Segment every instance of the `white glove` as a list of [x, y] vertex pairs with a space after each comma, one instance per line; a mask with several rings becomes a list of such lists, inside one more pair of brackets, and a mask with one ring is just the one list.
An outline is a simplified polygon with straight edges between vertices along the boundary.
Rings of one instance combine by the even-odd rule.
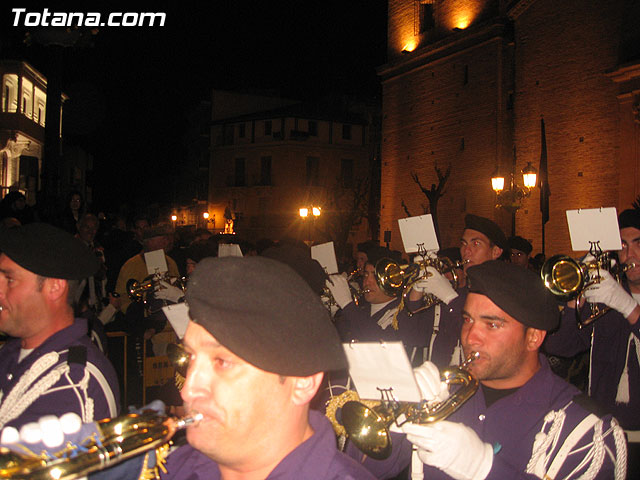
[[618, 311], [626, 318], [630, 316], [632, 312], [638, 304], [634, 298], [628, 293], [624, 289], [611, 275], [607, 270], [600, 270], [600, 282], [585, 289], [584, 294], [585, 299], [591, 303], [602, 303]]
[[167, 300], [174, 303], [178, 303], [181, 298], [185, 295], [183, 290], [166, 282], [161, 280], [159, 282], [160, 288], [158, 288], [154, 295], [157, 299]]
[[448, 279], [441, 274], [433, 267], [427, 267], [427, 271], [430, 275], [426, 278], [418, 281], [414, 284], [413, 289], [419, 292], [426, 292], [434, 295], [446, 304], [448, 304], [454, 299], [458, 297], [458, 294], [452, 286]]
[[456, 480], [484, 480], [491, 470], [493, 459], [493, 449], [491, 445], [482, 441], [472, 429], [460, 423], [445, 421], [441, 421], [428, 425], [405, 424], [402, 429], [407, 435], [407, 439], [418, 448], [418, 456], [423, 463], [437, 468]]
[[347, 305], [353, 301], [348, 282], [345, 276], [338, 274], [329, 275], [329, 278], [326, 282], [327, 287], [330, 291], [337, 305], [342, 309]]
[[434, 401], [443, 402], [449, 397], [449, 392], [447, 383], [442, 381], [440, 373], [436, 365], [431, 362], [427, 361], [420, 366], [413, 369], [414, 375], [421, 394], [421, 397], [428, 402]]

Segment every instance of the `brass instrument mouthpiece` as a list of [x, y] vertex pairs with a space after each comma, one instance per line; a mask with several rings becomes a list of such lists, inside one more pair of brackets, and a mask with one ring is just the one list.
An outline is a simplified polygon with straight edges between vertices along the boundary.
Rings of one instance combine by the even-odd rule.
[[203, 418], [203, 414], [199, 413], [194, 413], [196, 414], [189, 415], [176, 419], [176, 430], [180, 430], [186, 428], [191, 425], [199, 423]]
[[473, 350], [460, 366], [460, 368], [464, 369], [468, 367], [470, 363], [479, 358], [480, 355], [479, 352], [474, 351]]

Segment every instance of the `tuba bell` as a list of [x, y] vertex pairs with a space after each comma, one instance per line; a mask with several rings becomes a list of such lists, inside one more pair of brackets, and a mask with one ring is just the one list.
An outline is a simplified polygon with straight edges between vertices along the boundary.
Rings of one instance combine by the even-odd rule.
[[449, 385], [461, 385], [446, 401], [430, 404], [424, 401], [419, 403], [400, 402], [384, 397], [378, 405], [370, 407], [358, 401], [347, 401], [342, 407], [342, 423], [347, 435], [358, 449], [373, 459], [382, 460], [388, 457], [391, 453], [392, 448], [389, 428], [394, 422], [399, 426], [407, 422], [422, 424], [427, 424], [446, 419], [476, 393], [479, 383], [467, 370], [468, 365], [479, 356], [479, 352], [472, 352], [462, 365], [446, 369], [441, 372], [441, 380]]
[[607, 270], [619, 281], [622, 274], [628, 270], [635, 267], [635, 264], [614, 264], [612, 255], [608, 252], [603, 252], [588, 262], [580, 262], [566, 255], [556, 255], [549, 258], [543, 265], [541, 271], [541, 277], [546, 287], [560, 300], [566, 302], [576, 300], [576, 317], [579, 327], [584, 327], [592, 323], [611, 309], [607, 307], [601, 307], [596, 304], [590, 304], [591, 314], [586, 319], [582, 319], [581, 308], [583, 301], [583, 293], [586, 288], [600, 282], [600, 270]]
[[170, 440], [176, 432], [201, 420], [202, 414], [196, 414], [180, 418], [162, 416], [152, 411], [146, 411], [141, 414], [128, 414], [113, 418], [107, 418], [97, 422], [98, 435], [93, 435], [81, 445], [68, 444], [60, 451], [53, 454], [44, 452], [40, 455], [36, 454], [17, 453], [4, 447], [0, 449], [0, 478], [39, 480], [70, 480], [111, 466], [150, 450], [160, 448]]

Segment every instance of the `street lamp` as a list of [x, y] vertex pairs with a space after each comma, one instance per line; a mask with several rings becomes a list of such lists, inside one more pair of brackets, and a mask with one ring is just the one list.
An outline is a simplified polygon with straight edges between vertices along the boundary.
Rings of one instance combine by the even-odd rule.
[[537, 185], [537, 171], [529, 161], [521, 171], [523, 182], [523, 186], [516, 184], [516, 154], [514, 149], [512, 167], [512, 171], [509, 175], [508, 184], [508, 189], [505, 189], [506, 179], [498, 167], [491, 177], [491, 185], [496, 194], [496, 208], [503, 208], [511, 213], [512, 220], [511, 224], [512, 228], [511, 232], [512, 236], [515, 235], [516, 225], [516, 211], [521, 207], [523, 199], [530, 196], [532, 189]]
[[[299, 215], [302, 220], [306, 220], [311, 214], [314, 224], [316, 219], [321, 215], [321, 207], [317, 206], [309, 206], [307, 207], [303, 207], [299, 208]], [[307, 228], [309, 240], [307, 240], [311, 243], [313, 243], [311, 232], [312, 229], [311, 222], [307, 222]]]
[[515, 211], [521, 207], [522, 200], [530, 196], [532, 189], [536, 186], [537, 180], [537, 171], [533, 165], [529, 162], [521, 171], [523, 179], [523, 186], [516, 184], [514, 172], [510, 174], [508, 189], [505, 190], [505, 177], [497, 169], [494, 173], [491, 178], [492, 189], [496, 192], [496, 208], [502, 207], [506, 209]]

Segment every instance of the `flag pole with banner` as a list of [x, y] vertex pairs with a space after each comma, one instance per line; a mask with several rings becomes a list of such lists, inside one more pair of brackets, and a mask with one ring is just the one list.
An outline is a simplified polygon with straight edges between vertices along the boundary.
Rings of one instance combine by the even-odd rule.
[[550, 190], [548, 180], [547, 151], [545, 128], [544, 118], [541, 118], [541, 152], [539, 169], [540, 205], [540, 209], [542, 216], [542, 254], [545, 255], [545, 225], [549, 219], [549, 202]]

